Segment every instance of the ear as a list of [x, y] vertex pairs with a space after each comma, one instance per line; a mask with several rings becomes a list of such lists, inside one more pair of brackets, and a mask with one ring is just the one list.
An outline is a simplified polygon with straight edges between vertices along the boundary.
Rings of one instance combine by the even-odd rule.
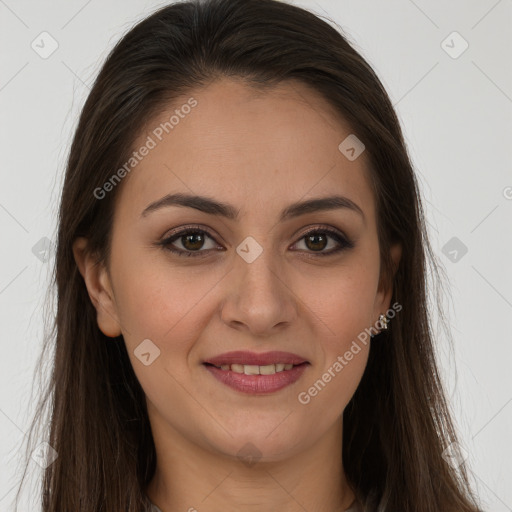
[[385, 314], [390, 307], [391, 299], [393, 292], [393, 279], [399, 266], [402, 253], [402, 246], [398, 243], [391, 246], [390, 250], [390, 254], [392, 262], [392, 276], [381, 276], [374, 306], [374, 321], [377, 320], [380, 314]]
[[86, 238], [82, 237], [76, 239], [73, 245], [73, 251], [75, 260], [81, 275], [84, 279], [91, 301], [96, 309], [98, 326], [105, 335], [111, 337], [118, 337], [121, 333], [120, 324], [110, 278], [104, 264], [99, 261], [88, 249], [88, 242]]

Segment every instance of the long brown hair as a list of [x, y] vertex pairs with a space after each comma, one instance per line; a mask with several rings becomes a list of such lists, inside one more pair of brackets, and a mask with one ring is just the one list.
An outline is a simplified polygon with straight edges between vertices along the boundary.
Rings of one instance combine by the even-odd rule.
[[[307, 84], [323, 96], [365, 144], [376, 201], [379, 240], [384, 273], [393, 282], [393, 300], [404, 307], [378, 341], [372, 345], [367, 366], [356, 393], [344, 411], [343, 463], [348, 480], [367, 511], [476, 512], [478, 505], [470, 489], [466, 467], [453, 468], [443, 459], [443, 451], [457, 440], [437, 368], [427, 295], [427, 274], [436, 277], [438, 268], [428, 240], [418, 187], [399, 123], [389, 98], [372, 68], [337, 29], [307, 10], [276, 0], [210, 0], [181, 2], [164, 7], [139, 23], [115, 45], [103, 66], [83, 107], [68, 159], [60, 207], [54, 283], [57, 291], [57, 309], [53, 334], [45, 342], [43, 354], [52, 353], [52, 372], [32, 425], [48, 420], [48, 442], [59, 456], [44, 472], [42, 483], [42, 512], [142, 511], [149, 504], [144, 490], [154, 474], [156, 455], [142, 389], [132, 369], [122, 336], [108, 339], [97, 326], [95, 310], [73, 257], [72, 244], [78, 236], [86, 236], [101, 262], [108, 262], [113, 213], [118, 186], [100, 200], [94, 194], [130, 156], [135, 139], [152, 116], [187, 92], [198, 89], [221, 77], [241, 78], [252, 87], [265, 89], [286, 80]], [[402, 244], [402, 257], [394, 278], [388, 249], [395, 242]]]

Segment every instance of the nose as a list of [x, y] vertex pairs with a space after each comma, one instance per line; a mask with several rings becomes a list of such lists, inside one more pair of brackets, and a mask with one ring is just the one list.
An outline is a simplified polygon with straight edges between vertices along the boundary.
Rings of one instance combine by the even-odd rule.
[[269, 336], [291, 324], [297, 316], [298, 297], [294, 294], [291, 283], [287, 282], [286, 271], [276, 262], [277, 256], [269, 249], [263, 251], [254, 259], [241, 256], [237, 254], [226, 291], [226, 296], [222, 306], [221, 317], [224, 323], [237, 330], [245, 330], [252, 335], [262, 337]]

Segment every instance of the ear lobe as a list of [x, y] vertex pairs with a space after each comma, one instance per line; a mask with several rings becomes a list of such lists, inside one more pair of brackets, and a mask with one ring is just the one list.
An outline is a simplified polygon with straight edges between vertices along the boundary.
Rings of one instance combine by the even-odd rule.
[[78, 237], [73, 244], [73, 252], [76, 264], [84, 280], [90, 299], [96, 310], [98, 327], [107, 337], [116, 337], [122, 334], [115, 299], [107, 270], [103, 263], [99, 262], [96, 256], [88, 250], [88, 240], [83, 237]]

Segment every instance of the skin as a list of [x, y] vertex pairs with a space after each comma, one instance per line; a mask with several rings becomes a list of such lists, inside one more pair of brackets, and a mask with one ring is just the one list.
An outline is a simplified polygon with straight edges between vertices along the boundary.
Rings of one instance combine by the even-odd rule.
[[[77, 239], [74, 245], [75, 258], [97, 312], [98, 327], [108, 336], [123, 335], [134, 370], [145, 392], [158, 461], [156, 472], [146, 494], [163, 512], [225, 510], [303, 512], [346, 510], [355, 500], [342, 468], [342, 413], [357, 388], [367, 362], [370, 342], [305, 406], [298, 401], [298, 394], [309, 389], [350, 347], [357, 336], [389, 309], [392, 289], [382, 285], [374, 199], [368, 179], [366, 153], [350, 162], [337, 147], [353, 131], [334, 113], [328, 103], [305, 85], [288, 82], [262, 93], [235, 79], [222, 79], [185, 97], [150, 122], [134, 146], [138, 149], [159, 123], [168, 119], [171, 112], [193, 95], [199, 104], [142, 160], [120, 186], [114, 215], [111, 258], [107, 267], [96, 264], [95, 256], [87, 252], [87, 239]], [[297, 383], [274, 393], [258, 396], [237, 392], [214, 379], [202, 364], [205, 359], [232, 350], [268, 351], [279, 350], [300, 354], [311, 363]], [[175, 205], [140, 216], [145, 207], [167, 194], [178, 192], [204, 195], [235, 206], [241, 217], [235, 221]], [[280, 210], [297, 201], [335, 194], [346, 196], [360, 207], [365, 217], [348, 208], [309, 213], [280, 223]], [[187, 245], [180, 237], [172, 245], [184, 251], [192, 246], [209, 253], [206, 257], [180, 257], [157, 245], [172, 229], [191, 224], [210, 230], [214, 238]], [[306, 245], [306, 230], [327, 225], [348, 237], [355, 245], [331, 256], [321, 256], [339, 245], [334, 238], [327, 238], [328, 245]], [[160, 349], [160, 356], [146, 367], [133, 353], [143, 339], [150, 339]], [[235, 250], [248, 235], [254, 238], [264, 250], [256, 260], [248, 264]], [[245, 446], [260, 458], [250, 465], [236, 454]], [[401, 248], [392, 247], [392, 257], [397, 265]]]

